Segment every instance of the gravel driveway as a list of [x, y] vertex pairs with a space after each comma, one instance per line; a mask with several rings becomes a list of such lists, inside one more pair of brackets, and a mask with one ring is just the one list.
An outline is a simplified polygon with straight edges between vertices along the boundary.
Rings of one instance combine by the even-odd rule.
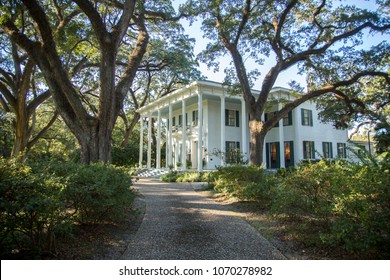
[[197, 260], [246, 259], [286, 259], [283, 255], [243, 219], [239, 217], [239, 213], [232, 212], [227, 205], [220, 204], [209, 198], [204, 194], [194, 191], [190, 183], [165, 183], [150, 179], [141, 179], [133, 186], [144, 195], [146, 206], [146, 211], [141, 225], [138, 231], [130, 240], [128, 248], [124, 254], [122, 259], [145, 260], [184, 260], [193, 259]]

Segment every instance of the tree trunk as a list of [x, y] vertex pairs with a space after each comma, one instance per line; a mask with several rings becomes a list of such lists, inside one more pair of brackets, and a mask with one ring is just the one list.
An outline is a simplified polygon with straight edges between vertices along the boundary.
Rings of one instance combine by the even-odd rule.
[[105, 127], [98, 124], [88, 127], [90, 128], [77, 136], [78, 142], [80, 146], [80, 160], [82, 163], [89, 164], [95, 162], [102, 162], [107, 163], [111, 162], [111, 137], [112, 131], [104, 132], [106, 131], [100, 132], [99, 129], [101, 127]]
[[130, 134], [133, 132], [134, 128], [138, 122], [140, 118], [140, 115], [137, 111], [136, 113], [135, 111], [134, 116], [129, 126], [127, 128], [126, 126], [125, 135], [123, 141], [121, 145], [122, 147], [126, 147], [127, 146], [129, 142]]
[[28, 141], [30, 136], [28, 130], [28, 120], [27, 113], [25, 112], [19, 112], [16, 114], [15, 129], [15, 138], [12, 152], [11, 156], [16, 157], [21, 156], [23, 160], [26, 156], [26, 152]]
[[256, 165], [260, 166], [264, 161], [263, 156], [264, 142], [267, 131], [263, 122], [260, 117], [250, 115], [249, 127], [250, 131], [250, 162], [248, 162], [252, 165]]

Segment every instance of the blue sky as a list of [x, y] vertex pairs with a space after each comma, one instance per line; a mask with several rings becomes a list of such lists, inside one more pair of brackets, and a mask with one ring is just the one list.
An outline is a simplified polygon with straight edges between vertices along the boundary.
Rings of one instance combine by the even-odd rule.
[[[196, 39], [195, 50], [196, 55], [202, 51], [208, 42], [202, 37], [202, 32], [200, 29], [201, 23], [198, 21], [189, 26], [188, 22], [183, 20], [181, 22], [187, 34]], [[204, 75], [210, 80], [218, 82], [222, 82], [225, 76], [224, 69], [231, 63], [231, 56], [227, 56], [219, 59], [220, 64], [219, 71], [214, 73], [212, 69], [208, 69], [205, 64], [200, 63], [200, 69], [203, 75]], [[288, 87], [288, 83], [293, 80], [298, 82], [301, 86], [305, 87], [306, 83], [306, 77], [304, 76], [298, 75], [297, 67], [294, 66], [281, 74], [276, 82], [275, 86]], [[250, 70], [256, 67], [260, 70], [261, 74], [255, 85], [255, 89], [259, 89], [261, 84], [262, 78], [273, 65], [274, 61], [271, 57], [263, 66], [260, 66], [249, 63], [246, 64], [247, 70]], [[351, 0], [350, 2], [363, 8], [372, 9], [375, 5], [375, 0]], [[383, 40], [383, 37], [379, 38], [366, 35], [366, 39], [372, 43], [374, 39], [379, 42]], [[185, 2], [185, 0], [173, 0], [173, 5], [176, 9], [181, 4]], [[389, 41], [389, 36], [386, 37]]]

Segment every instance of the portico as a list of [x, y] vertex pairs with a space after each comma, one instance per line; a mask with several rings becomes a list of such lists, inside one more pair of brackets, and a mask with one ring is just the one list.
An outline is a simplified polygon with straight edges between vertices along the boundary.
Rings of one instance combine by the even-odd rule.
[[[233, 130], [247, 125], [246, 106], [242, 97], [229, 95], [226, 90], [217, 83], [206, 81], [197, 81], [139, 109], [141, 116], [140, 125], [140, 143], [139, 168], [143, 167], [144, 132], [147, 128], [147, 149], [146, 168], [161, 168], [161, 144], [166, 143], [166, 149], [165, 168], [172, 167], [179, 170], [194, 169], [200, 171], [204, 169], [214, 169], [216, 165], [226, 165], [224, 157], [217, 158], [212, 153], [218, 150], [224, 152], [226, 148], [226, 140], [248, 144], [242, 146], [243, 153], [247, 153], [249, 145], [247, 141], [247, 129], [239, 129], [239, 135], [230, 130], [229, 126], [225, 127], [225, 112], [227, 108], [239, 108], [241, 123], [234, 126]], [[155, 122], [156, 140], [156, 164], [152, 167], [152, 126]], [[161, 137], [164, 128], [166, 132], [165, 137]], [[214, 140], [217, 136], [219, 140], [217, 146]], [[215, 110], [216, 105], [220, 108]]]

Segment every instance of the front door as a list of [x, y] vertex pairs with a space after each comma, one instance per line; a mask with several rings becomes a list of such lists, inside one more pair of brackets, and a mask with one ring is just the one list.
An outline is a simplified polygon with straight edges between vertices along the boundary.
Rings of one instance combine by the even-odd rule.
[[266, 143], [266, 147], [267, 163], [267, 168], [272, 169], [280, 168], [280, 143], [278, 142], [274, 142], [272, 143]]

